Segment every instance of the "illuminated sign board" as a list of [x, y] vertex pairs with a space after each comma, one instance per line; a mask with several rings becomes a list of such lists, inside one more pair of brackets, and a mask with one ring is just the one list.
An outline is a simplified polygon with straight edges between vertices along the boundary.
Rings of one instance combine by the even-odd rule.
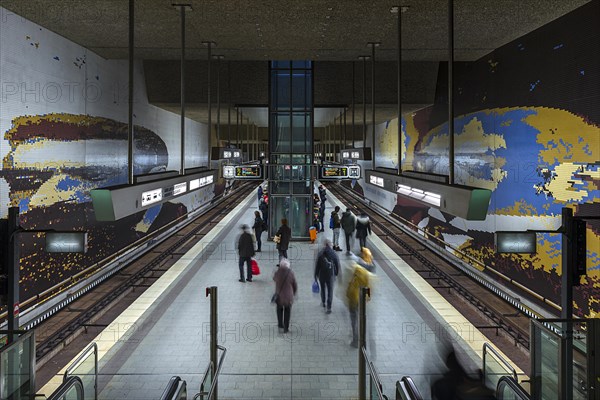
[[402, 184], [397, 184], [397, 193], [420, 200], [427, 203], [434, 205], [438, 207], [441, 205], [441, 195], [436, 193], [415, 188]]
[[377, 186], [382, 187], [384, 187], [384, 180], [382, 177], [374, 176], [376, 175], [371, 175], [370, 178], [370, 183]]
[[537, 243], [535, 232], [521, 232], [499, 231], [495, 233], [495, 237], [496, 253], [524, 253], [535, 254], [537, 251], [536, 247]]
[[262, 167], [253, 165], [251, 166], [236, 166], [235, 169], [235, 178], [260, 178], [261, 176], [261, 168]]
[[47, 232], [45, 235], [46, 244], [45, 245], [45, 251], [49, 253], [85, 253], [87, 250], [87, 232]]
[[141, 201], [142, 207], [155, 203], [162, 201], [163, 195], [162, 188], [157, 188], [159, 189], [155, 189], [143, 192]]

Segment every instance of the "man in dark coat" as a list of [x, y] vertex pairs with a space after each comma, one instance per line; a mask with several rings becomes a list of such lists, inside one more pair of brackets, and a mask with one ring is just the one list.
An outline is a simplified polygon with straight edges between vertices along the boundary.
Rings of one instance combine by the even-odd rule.
[[324, 247], [318, 254], [314, 274], [315, 282], [318, 278], [320, 285], [320, 292], [323, 307], [326, 307], [326, 313], [331, 313], [332, 300], [333, 296], [333, 282], [336, 276], [337, 277], [340, 270], [339, 258], [332, 247], [332, 242], [328, 240], [325, 240]]
[[372, 233], [370, 224], [370, 220], [368, 216], [363, 212], [357, 219], [356, 228], [356, 236], [359, 240], [360, 246], [361, 248], [366, 247], [366, 239], [367, 235]]
[[325, 231], [324, 230], [324, 221], [326, 205], [326, 191], [325, 187], [321, 184], [319, 187], [320, 207], [319, 213], [321, 225], [321, 232]]
[[279, 236], [279, 240], [277, 244], [277, 247], [279, 255], [279, 262], [284, 258], [288, 258], [287, 252], [291, 238], [291, 229], [289, 228], [287, 219], [283, 218], [281, 221], [282, 224], [276, 233], [276, 236]]
[[352, 235], [355, 230], [356, 226], [356, 217], [348, 207], [342, 215], [341, 220], [341, 226], [343, 230], [345, 235], [347, 254], [350, 254], [351, 250], [351, 245], [350, 243]]
[[[248, 225], [244, 224], [241, 228], [243, 232], [242, 233], [239, 238], [238, 243], [239, 262], [240, 282], [246, 282], [244, 281], [252, 282], [252, 278], [251, 259], [255, 254], [253, 239]], [[243, 265], [245, 261], [247, 265], [247, 279], [244, 279]]]

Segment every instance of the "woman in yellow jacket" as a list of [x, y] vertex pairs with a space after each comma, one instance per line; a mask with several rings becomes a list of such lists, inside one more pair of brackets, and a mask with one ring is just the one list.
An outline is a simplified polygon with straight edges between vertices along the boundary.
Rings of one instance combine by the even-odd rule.
[[346, 295], [348, 303], [352, 329], [352, 341], [350, 345], [357, 348], [358, 346], [358, 329], [357, 322], [360, 291], [360, 287], [369, 287], [370, 275], [371, 275], [369, 271], [358, 264], [354, 264], [352, 274], [347, 288]]

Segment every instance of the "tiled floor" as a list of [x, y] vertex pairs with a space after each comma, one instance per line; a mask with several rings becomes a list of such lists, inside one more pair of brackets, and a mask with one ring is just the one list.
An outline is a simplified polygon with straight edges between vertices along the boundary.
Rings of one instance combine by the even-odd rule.
[[[100, 399], [158, 399], [171, 376], [178, 375], [187, 381], [190, 400], [199, 390], [200, 380], [209, 360], [209, 301], [204, 288], [218, 286], [219, 344], [228, 348], [219, 382], [219, 399], [348, 399], [357, 397], [358, 350], [350, 346], [350, 324], [348, 312], [341, 299], [339, 287], [335, 291], [332, 314], [325, 314], [318, 296], [311, 292], [315, 255], [320, 245], [294, 241], [288, 254], [300, 288], [292, 310], [292, 331], [284, 336], [277, 331], [275, 308], [268, 302], [274, 290], [272, 278], [276, 262], [276, 251], [272, 242], [263, 242], [263, 252], [256, 255], [262, 272], [252, 283], [239, 283], [235, 243], [241, 223], [251, 224], [257, 199], [252, 194], [243, 204], [238, 215], [222, 225], [222, 231], [213, 237], [209, 246], [205, 243], [200, 248], [210, 247], [212, 254], [202, 252], [188, 255], [182, 262], [181, 273], [163, 288], [156, 301], [142, 300], [141, 318], [115, 324], [106, 340], [115, 342], [100, 359]], [[440, 316], [434, 307], [443, 313], [456, 313], [448, 303], [428, 294], [414, 294], [413, 289], [427, 284], [410, 275], [410, 269], [396, 256], [391, 256], [376, 237], [370, 237], [371, 243], [382, 248], [374, 251], [379, 267], [372, 283], [372, 299], [367, 305], [368, 321], [368, 349], [389, 398], [394, 398], [395, 382], [405, 375], [412, 375], [425, 398], [429, 398], [429, 384], [443, 369], [440, 353], [441, 343], [445, 338], [466, 355], [465, 360], [473, 366], [481, 364], [472, 348], [478, 348], [479, 333], [463, 319]], [[346, 252], [338, 252], [343, 263], [347, 262]], [[395, 275], [393, 282], [384, 270]], [[333, 205], [328, 201], [328, 216]], [[320, 235], [331, 236], [331, 231]]]

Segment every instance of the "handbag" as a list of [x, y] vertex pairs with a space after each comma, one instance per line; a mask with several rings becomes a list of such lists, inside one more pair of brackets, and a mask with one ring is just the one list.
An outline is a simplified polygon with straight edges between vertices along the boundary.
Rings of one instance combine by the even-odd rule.
[[[275, 292], [272, 296], [271, 298], [271, 302], [272, 304], [276, 304], [278, 302], [279, 296], [279, 292]], [[289, 270], [285, 278], [284, 279], [282, 286], [284, 285], [286, 281], [288, 276], [289, 276]]]
[[260, 269], [257, 262], [253, 257], [251, 260], [251, 267], [252, 275], [260, 275]]
[[318, 282], [315, 280], [312, 284], [312, 292], [316, 294], [318, 294], [320, 290], [320, 288]]

